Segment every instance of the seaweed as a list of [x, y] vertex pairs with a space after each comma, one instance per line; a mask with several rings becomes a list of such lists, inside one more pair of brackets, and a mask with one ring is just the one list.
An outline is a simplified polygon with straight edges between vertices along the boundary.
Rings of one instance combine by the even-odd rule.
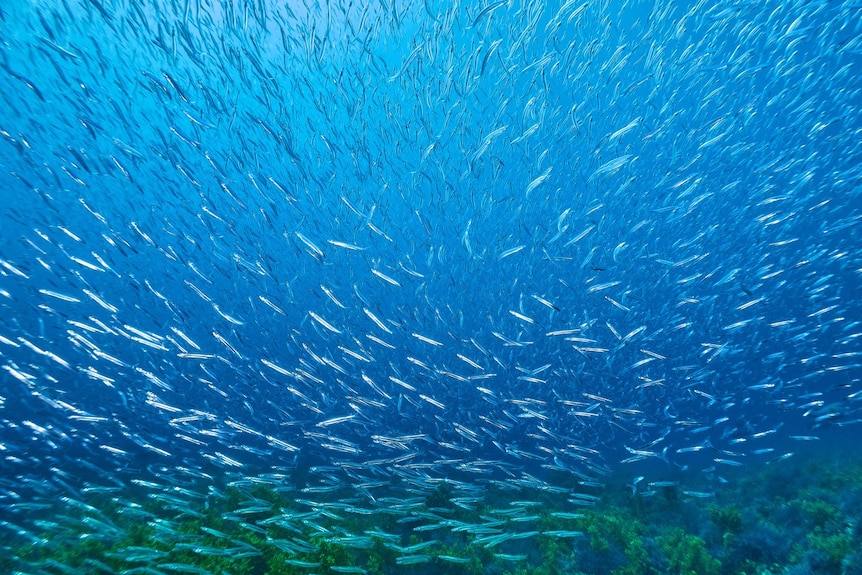
[[[391, 485], [378, 486], [374, 495], [345, 486], [315, 490], [315, 500], [306, 499], [309, 486], [300, 491], [284, 483], [239, 481], [221, 490], [206, 483], [177, 490], [151, 487], [151, 491], [133, 488], [109, 498], [95, 495], [72, 506], [58, 504], [57, 511], [35, 521], [43, 530], [8, 548], [0, 566], [5, 572], [118, 572], [143, 568], [204, 574], [208, 573], [297, 575], [312, 572], [427, 575], [550, 575], [561, 573], [588, 575], [680, 575], [853, 574], [862, 572], [860, 500], [862, 496], [860, 465], [845, 461], [840, 465], [785, 462], [784, 468], [742, 470], [704, 505], [702, 490], [693, 498], [685, 488], [670, 484], [652, 494], [633, 492], [629, 486], [607, 486], [591, 507], [573, 507], [563, 498], [528, 488], [511, 490], [492, 485], [483, 490], [443, 481], [421, 493]], [[793, 483], [779, 480], [793, 476]]]

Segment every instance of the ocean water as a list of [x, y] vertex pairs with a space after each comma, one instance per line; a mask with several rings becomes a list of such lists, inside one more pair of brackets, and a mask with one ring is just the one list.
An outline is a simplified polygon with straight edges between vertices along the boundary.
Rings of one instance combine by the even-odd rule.
[[[862, 418], [862, 75], [862, 6], [853, 2], [498, 2], [476, 3], [205, 1], [24, 0], [0, 4], [0, 521], [9, 572], [274, 572], [273, 552], [285, 572], [392, 572], [482, 569], [489, 573], [615, 572], [618, 557], [588, 558], [587, 525], [551, 525], [618, 493], [697, 506], [759, 474], [813, 454], [857, 454]], [[449, 523], [436, 528], [472, 535], [468, 544], [492, 555], [469, 558], [431, 529], [408, 532], [428, 514], [467, 513], [504, 505], [510, 492], [536, 494], [550, 522], [529, 530], [531, 505], [521, 505], [494, 534]], [[390, 529], [400, 544], [334, 519], [359, 500], [403, 521]], [[196, 521], [233, 541], [235, 566], [176, 559], [196, 545], [206, 562], [220, 556], [209, 532], [184, 533], [180, 520]], [[279, 506], [301, 543], [272, 545]], [[809, 557], [787, 555], [772, 562], [838, 573]], [[150, 547], [126, 542], [135, 520], [149, 526]], [[692, 527], [731, 573], [732, 554]], [[684, 572], [666, 549], [651, 568]], [[89, 557], [59, 555], [90, 538]], [[321, 559], [327, 544], [354, 555]], [[553, 539], [562, 559], [538, 553]], [[392, 555], [372, 559], [375, 544]]]

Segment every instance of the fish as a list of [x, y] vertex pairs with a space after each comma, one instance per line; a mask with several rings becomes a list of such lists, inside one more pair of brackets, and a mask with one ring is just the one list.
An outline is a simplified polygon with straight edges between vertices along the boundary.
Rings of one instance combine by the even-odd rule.
[[507, 0], [498, 0], [497, 2], [493, 2], [488, 4], [479, 10], [473, 18], [472, 22], [468, 28], [475, 28], [480, 20], [485, 17], [489, 15], [507, 3]]
[[[114, 9], [102, 0], [1, 9], [8, 31], [0, 48], [2, 201], [0, 249], [0, 450], [9, 469], [0, 488], [4, 533], [43, 552], [69, 541], [94, 540], [117, 556], [89, 558], [105, 564], [16, 563], [10, 571], [239, 572], [224, 558], [255, 565], [278, 554], [284, 569], [361, 573], [375, 570], [349, 555], [382, 546], [396, 569], [455, 567], [469, 558], [452, 544], [461, 537], [500, 565], [533, 566], [537, 540], [578, 547], [585, 521], [618, 477], [633, 498], [674, 490], [682, 501], [721, 497], [724, 482], [814, 449], [862, 421], [858, 231], [861, 221], [857, 55], [861, 44], [846, 27], [856, 6], [842, 2], [688, 7], [673, 4], [497, 1], [467, 5], [439, 3], [227, 3], [215, 12], [186, 1]], [[124, 519], [151, 529], [156, 543], [115, 545], [125, 531]], [[182, 521], [228, 506], [217, 524], [187, 533]], [[540, 505], [492, 502], [489, 493], [515, 488]], [[677, 476], [656, 469], [684, 470], [698, 479], [673, 485]], [[350, 530], [362, 517], [375, 519], [377, 529]], [[349, 551], [346, 558], [321, 557], [329, 547]]]

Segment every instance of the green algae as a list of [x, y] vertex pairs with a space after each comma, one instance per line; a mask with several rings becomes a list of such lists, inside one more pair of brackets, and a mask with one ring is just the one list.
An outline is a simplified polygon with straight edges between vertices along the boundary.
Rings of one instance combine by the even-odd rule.
[[181, 500], [171, 494], [132, 490], [109, 497], [98, 495], [39, 520], [42, 531], [10, 550], [0, 562], [3, 572], [96, 573], [148, 572], [239, 575], [331, 573], [469, 575], [553, 575], [560, 572], [576, 575], [761, 575], [782, 573], [795, 566], [824, 574], [841, 573], [859, 562], [862, 490], [860, 466], [844, 461], [841, 465], [800, 463], [792, 469], [766, 468], [735, 477], [710, 500], [687, 496], [684, 488], [671, 483], [649, 496], [610, 480], [595, 505], [574, 507], [556, 494], [523, 488], [509, 489], [491, 484], [465, 498], [463, 490], [444, 482], [422, 495], [394, 486], [379, 488], [371, 498], [347, 485], [308, 494], [284, 484], [248, 483], [218, 489], [200, 484], [200, 495]]

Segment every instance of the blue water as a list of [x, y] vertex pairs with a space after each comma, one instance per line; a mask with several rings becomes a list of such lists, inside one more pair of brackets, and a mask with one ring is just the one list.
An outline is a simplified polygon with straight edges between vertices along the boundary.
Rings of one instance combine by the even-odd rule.
[[280, 2], [126, 2], [66, 0], [5, 3], [0, 22], [0, 167], [0, 434], [5, 492], [26, 490], [26, 483], [84, 462], [91, 471], [157, 465], [250, 472], [274, 465], [334, 465], [383, 475], [406, 463], [435, 476], [457, 468], [469, 475], [595, 478], [638, 460], [694, 469], [763, 464], [801, 449], [858, 435], [861, 408], [862, 196], [860, 7], [850, 2], [718, 3], [689, 6], [644, 2], [374, 3], [334, 3], [283, 7]]

